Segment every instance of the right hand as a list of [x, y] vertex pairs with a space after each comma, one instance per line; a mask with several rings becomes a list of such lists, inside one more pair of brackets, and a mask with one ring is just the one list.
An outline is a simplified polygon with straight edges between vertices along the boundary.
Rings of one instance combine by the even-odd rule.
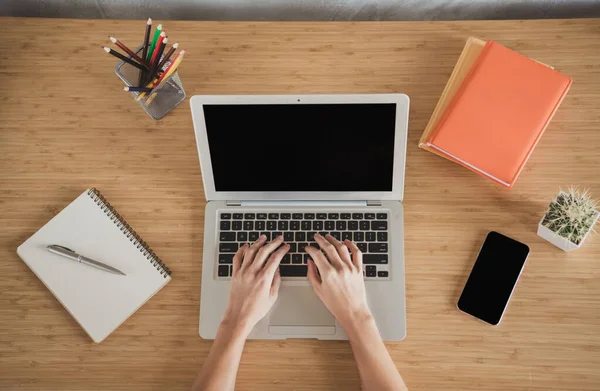
[[316, 294], [345, 329], [355, 322], [372, 317], [367, 302], [362, 267], [362, 253], [353, 242], [346, 240], [342, 243], [329, 234], [324, 237], [317, 233], [314, 238], [320, 247], [322, 251], [310, 246], [304, 249], [312, 258], [308, 263], [308, 272], [307, 276]]

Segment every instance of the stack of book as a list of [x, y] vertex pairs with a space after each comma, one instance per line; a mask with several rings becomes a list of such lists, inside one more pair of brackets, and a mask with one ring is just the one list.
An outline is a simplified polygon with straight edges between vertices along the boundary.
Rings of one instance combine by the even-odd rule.
[[508, 188], [512, 187], [533, 150], [571, 85], [571, 79], [548, 66], [526, 57], [492, 41], [485, 42], [475, 38], [469, 38], [445, 88], [419, 143], [420, 147], [464, 166], [479, 174]]

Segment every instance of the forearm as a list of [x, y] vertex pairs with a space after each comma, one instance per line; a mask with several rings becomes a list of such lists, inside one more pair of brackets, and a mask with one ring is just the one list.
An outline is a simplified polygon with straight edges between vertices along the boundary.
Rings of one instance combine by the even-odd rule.
[[242, 328], [223, 322], [220, 327], [204, 365], [194, 383], [191, 391], [232, 391], [234, 390], [237, 373], [241, 357], [247, 334]]
[[382, 340], [378, 331], [374, 320], [371, 315], [363, 315], [348, 323], [345, 329], [349, 337], [359, 371], [360, 376], [364, 391], [369, 391], [373, 390], [382, 391], [392, 391], [407, 390], [403, 380], [391, 358]]

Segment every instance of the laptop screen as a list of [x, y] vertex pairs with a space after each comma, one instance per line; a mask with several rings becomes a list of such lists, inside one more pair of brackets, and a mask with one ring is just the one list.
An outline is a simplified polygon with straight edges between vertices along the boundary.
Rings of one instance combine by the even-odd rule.
[[369, 104], [349, 103], [345, 104], [315, 104], [203, 105], [209, 147], [216, 191], [233, 192], [345, 192], [383, 192], [392, 191], [396, 113], [396, 103]]

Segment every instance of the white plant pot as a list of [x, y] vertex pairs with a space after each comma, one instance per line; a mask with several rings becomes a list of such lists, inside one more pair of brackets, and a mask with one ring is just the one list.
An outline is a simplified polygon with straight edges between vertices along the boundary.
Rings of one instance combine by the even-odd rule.
[[537, 234], [544, 239], [553, 244], [564, 251], [567, 252], [580, 248], [591, 231], [600, 216], [600, 212], [596, 211], [596, 216], [592, 225], [580, 243], [576, 244], [561, 236], [560, 236], [553, 231], [546, 227], [541, 224], [546, 216], [543, 216], [538, 225], [538, 229]]

